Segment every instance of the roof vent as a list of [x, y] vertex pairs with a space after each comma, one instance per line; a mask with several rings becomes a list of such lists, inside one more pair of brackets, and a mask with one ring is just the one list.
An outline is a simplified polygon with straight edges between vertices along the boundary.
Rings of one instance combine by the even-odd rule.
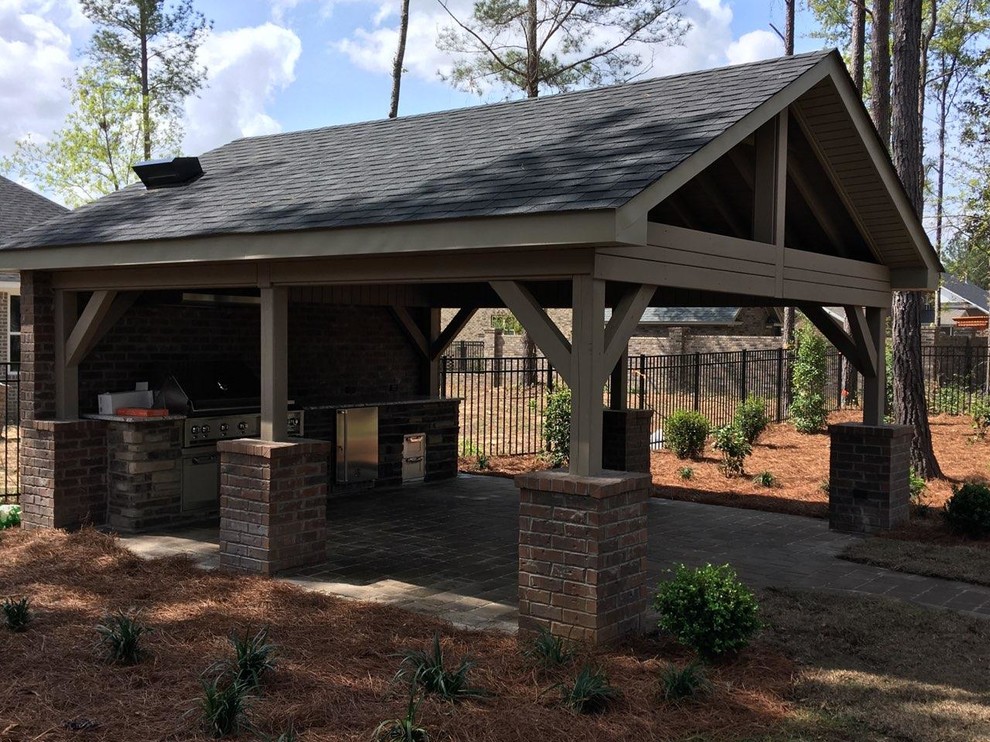
[[148, 190], [185, 185], [199, 178], [204, 173], [198, 157], [176, 157], [171, 159], [152, 160], [135, 164], [133, 169]]

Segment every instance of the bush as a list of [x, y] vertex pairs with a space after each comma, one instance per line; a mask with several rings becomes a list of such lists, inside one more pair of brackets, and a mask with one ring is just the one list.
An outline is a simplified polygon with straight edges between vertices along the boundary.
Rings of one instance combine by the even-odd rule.
[[228, 675], [234, 683], [239, 683], [248, 689], [256, 688], [260, 683], [261, 677], [275, 669], [274, 655], [277, 648], [268, 641], [268, 630], [266, 626], [253, 635], [246, 631], [243, 637], [236, 635], [230, 635], [229, 640], [234, 650], [234, 658], [221, 661], [214, 666], [215, 669]]
[[618, 698], [619, 694], [618, 690], [610, 685], [607, 675], [601, 670], [587, 663], [580, 670], [573, 685], [563, 686], [563, 703], [579, 713], [597, 713], [603, 711], [613, 699]]
[[553, 635], [545, 628], [540, 630], [524, 654], [545, 669], [564, 666], [573, 661], [575, 654], [574, 650], [564, 642], [563, 638]]
[[770, 488], [776, 486], [777, 480], [775, 476], [769, 471], [763, 471], [754, 477], [753, 482], [764, 487]]
[[714, 433], [714, 442], [713, 447], [722, 453], [722, 462], [719, 467], [727, 477], [744, 474], [744, 459], [752, 453], [752, 447], [743, 432], [733, 425], [719, 427]]
[[681, 467], [678, 471], [680, 478], [684, 480], [689, 480], [693, 478], [694, 474], [693, 468], [689, 467]]
[[660, 584], [654, 600], [654, 607], [660, 615], [659, 627], [674, 636], [680, 643], [693, 649], [703, 658], [710, 659], [744, 648], [760, 627], [757, 602], [752, 592], [739, 581], [729, 564], [718, 567], [709, 564], [697, 569], [689, 569], [683, 565], [679, 566], [673, 578]]
[[919, 505], [923, 504], [923, 499], [927, 484], [924, 478], [917, 474], [913, 467], [909, 471], [909, 480], [910, 500], [913, 505]]
[[704, 667], [698, 663], [691, 663], [682, 668], [672, 664], [667, 666], [661, 674], [661, 695], [665, 701], [677, 701], [704, 693], [710, 690], [711, 684], [707, 677]]
[[554, 467], [560, 467], [566, 464], [569, 459], [570, 429], [572, 407], [571, 390], [562, 384], [549, 395], [544, 413], [544, 449], [546, 457]]
[[987, 485], [975, 483], [968, 483], [955, 490], [953, 495], [946, 504], [944, 514], [949, 527], [954, 531], [972, 538], [983, 538], [990, 535], [990, 489]]
[[973, 396], [970, 408], [970, 412], [973, 419], [973, 427], [976, 432], [976, 436], [980, 439], [984, 439], [990, 427], [990, 395], [980, 393]]
[[766, 401], [760, 397], [748, 397], [735, 411], [732, 424], [741, 431], [749, 443], [753, 445], [769, 424], [769, 419], [766, 413]]
[[126, 665], [133, 665], [138, 663], [144, 654], [144, 650], [141, 646], [141, 637], [150, 630], [139, 623], [134, 615], [121, 612], [106, 616], [103, 623], [97, 626], [96, 630], [99, 635], [99, 642], [106, 650], [110, 661]]
[[25, 631], [33, 618], [30, 606], [30, 600], [26, 596], [15, 600], [11, 598], [6, 598], [2, 605], [5, 625], [12, 631], [19, 632]]
[[429, 738], [427, 730], [417, 725], [416, 714], [419, 703], [416, 699], [414, 687], [410, 694], [406, 715], [402, 718], [384, 721], [379, 724], [372, 736], [373, 742], [427, 742]]
[[961, 413], [965, 398], [965, 392], [962, 388], [951, 385], [946, 385], [938, 388], [935, 394], [934, 405], [935, 409], [934, 412], [947, 414], [951, 416], [957, 416]]
[[211, 681], [201, 680], [203, 694], [198, 703], [204, 726], [208, 734], [215, 738], [220, 738], [237, 733], [245, 722], [245, 713], [247, 705], [247, 687], [237, 682], [231, 682], [221, 677]]
[[21, 508], [17, 505], [5, 505], [0, 507], [0, 530], [15, 527], [21, 525]]
[[487, 695], [486, 691], [468, 685], [468, 673], [475, 665], [471, 660], [463, 659], [456, 670], [449, 670], [446, 666], [438, 632], [433, 637], [432, 651], [418, 650], [407, 651], [403, 656], [402, 667], [396, 677], [400, 678], [406, 675], [407, 671], [411, 671], [411, 685], [420, 687], [424, 693], [438, 695], [447, 700], [454, 701], [475, 697], [483, 697]]
[[686, 410], [676, 410], [667, 417], [664, 427], [664, 446], [674, 451], [678, 458], [684, 459], [691, 458], [698, 458], [704, 450], [706, 440], [710, 431], [710, 425], [706, 417], [699, 412]]
[[796, 346], [792, 370], [792, 380], [793, 400], [790, 406], [790, 417], [799, 433], [814, 433], [823, 429], [827, 420], [825, 381], [827, 374], [827, 344], [823, 336], [810, 325], [805, 324], [796, 332]]

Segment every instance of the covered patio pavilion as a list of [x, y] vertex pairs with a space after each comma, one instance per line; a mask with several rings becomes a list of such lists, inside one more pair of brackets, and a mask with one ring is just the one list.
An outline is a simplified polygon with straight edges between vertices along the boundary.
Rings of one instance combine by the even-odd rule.
[[[570, 470], [519, 476], [519, 624], [600, 643], [638, 629], [645, 609], [649, 430], [642, 412], [625, 409], [624, 357], [630, 333], [649, 306], [798, 306], [864, 375], [864, 424], [832, 429], [831, 524], [841, 530], [888, 528], [907, 515], [909, 429], [883, 425], [884, 331], [892, 290], [932, 290], [939, 263], [837, 54], [817, 53], [541, 99], [237, 141], [194, 159], [181, 159], [144, 170], [145, 181], [18, 236], [0, 248], [0, 268], [22, 271], [22, 502], [26, 527], [74, 527], [84, 522], [138, 524], [137, 500], [172, 513], [176, 421], [90, 416], [95, 384], [136, 378], [137, 358], [155, 356], [168, 343], [182, 345], [186, 362], [245, 329], [241, 321], [211, 328], [209, 314], [197, 325], [166, 299], [175, 291], [257, 299], [253, 357], [260, 375], [260, 437], [219, 442], [221, 564], [270, 574], [325, 561], [334, 437], [290, 439], [286, 414], [289, 401], [316, 387], [353, 399], [437, 399], [439, 357], [477, 307], [507, 306], [570, 385], [573, 397]], [[331, 374], [306, 380], [301, 358], [323, 368], [328, 353], [338, 360]], [[572, 309], [569, 334], [548, 319], [550, 306]], [[822, 308], [843, 305], [851, 325], [847, 334]], [[188, 325], [179, 339], [165, 332], [181, 313]], [[440, 326], [440, 308], [459, 309], [449, 326]], [[610, 410], [602, 410], [602, 390], [612, 375]], [[435, 434], [437, 451], [450, 445], [447, 430]], [[394, 443], [381, 438], [379, 449], [390, 457]], [[417, 425], [434, 414], [416, 407]]]

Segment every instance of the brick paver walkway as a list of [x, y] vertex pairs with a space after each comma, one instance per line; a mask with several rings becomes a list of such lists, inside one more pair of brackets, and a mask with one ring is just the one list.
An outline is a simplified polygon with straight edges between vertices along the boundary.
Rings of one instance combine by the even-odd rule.
[[[331, 502], [327, 514], [330, 534], [327, 563], [284, 578], [311, 589], [353, 598], [392, 602], [416, 611], [440, 614], [460, 625], [515, 630], [516, 617], [518, 498], [511, 480], [464, 475], [450, 482], [409, 486], [399, 490], [374, 492]], [[868, 593], [990, 617], [990, 588], [899, 573], [840, 560], [835, 556], [856, 537], [830, 533], [824, 520], [723, 507], [653, 499], [649, 511], [649, 570], [653, 583], [678, 562], [696, 566], [707, 562], [733, 564], [743, 580], [755, 586], [772, 586]], [[125, 543], [146, 556], [187, 550], [206, 566], [216, 565], [216, 530], [199, 529], [160, 536], [126, 537]]]

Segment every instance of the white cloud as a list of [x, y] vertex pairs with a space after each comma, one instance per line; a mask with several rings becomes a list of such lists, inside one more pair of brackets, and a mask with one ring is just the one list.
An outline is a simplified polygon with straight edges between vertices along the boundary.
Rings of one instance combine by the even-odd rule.
[[88, 23], [82, 16], [76, 3], [55, 3], [36, 0], [0, 0], [0, 112], [0, 155], [11, 153], [16, 141], [27, 135], [42, 139], [50, 135], [62, 122], [69, 108], [69, 93], [62, 82], [74, 74], [73, 36], [84, 37], [88, 32]]
[[726, 55], [730, 64], [740, 64], [780, 56], [784, 53], [783, 43], [777, 35], [769, 31], [761, 30], [756, 30], [745, 34], [731, 44], [726, 51]]
[[189, 153], [199, 153], [239, 137], [281, 132], [281, 124], [265, 111], [274, 94], [293, 82], [302, 47], [300, 39], [293, 31], [270, 23], [259, 26], [211, 34], [201, 47], [199, 59], [208, 69], [208, 83], [197, 97], [188, 98], [186, 108], [184, 150]]
[[285, 25], [288, 16], [298, 7], [310, 3], [314, 3], [318, 5], [319, 15], [323, 21], [331, 17], [336, 0], [268, 0], [271, 7], [272, 20], [281, 25]]

